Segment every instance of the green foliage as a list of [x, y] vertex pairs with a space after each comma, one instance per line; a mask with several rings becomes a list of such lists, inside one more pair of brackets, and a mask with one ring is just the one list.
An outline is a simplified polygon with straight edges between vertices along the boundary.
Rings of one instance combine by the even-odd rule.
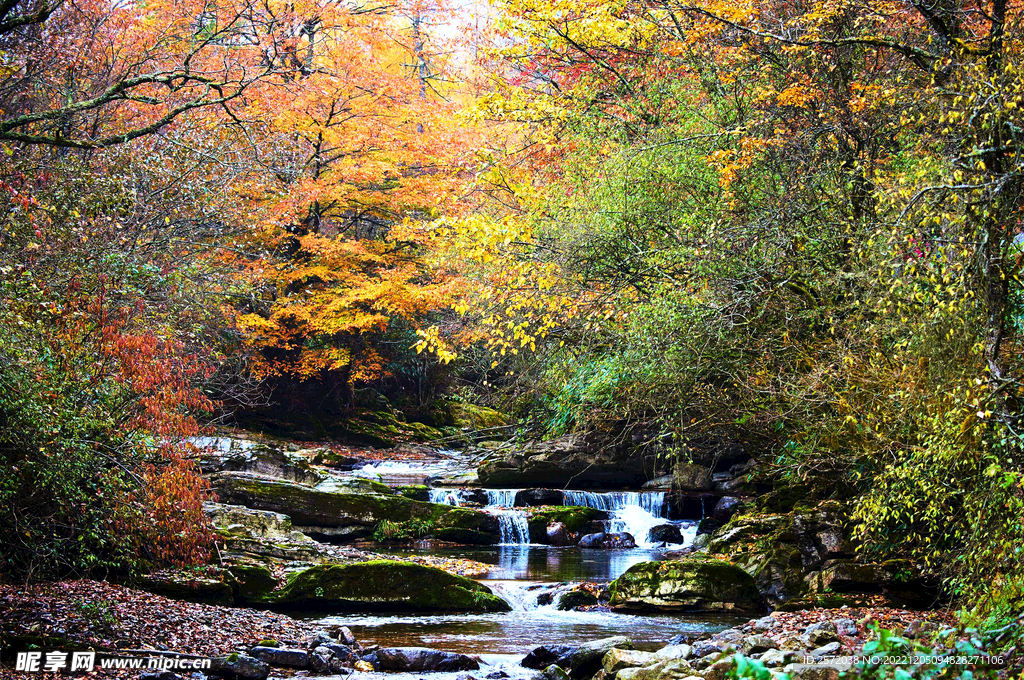
[[424, 537], [433, 531], [435, 522], [431, 520], [410, 519], [403, 521], [382, 520], [374, 527], [373, 539], [380, 542], [391, 540], [404, 540]]
[[774, 674], [762, 663], [756, 659], [749, 658], [740, 653], [736, 653], [734, 656], [735, 665], [728, 672], [726, 677], [732, 680], [788, 680], [789, 676], [785, 673]]

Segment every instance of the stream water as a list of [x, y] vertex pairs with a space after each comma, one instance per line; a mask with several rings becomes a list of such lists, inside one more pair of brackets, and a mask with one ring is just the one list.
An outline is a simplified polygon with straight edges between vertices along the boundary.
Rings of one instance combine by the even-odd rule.
[[[606, 611], [559, 611], [556, 607], [559, 592], [578, 582], [609, 583], [637, 562], [659, 559], [666, 549], [677, 550], [693, 541], [697, 522], [667, 519], [664, 492], [604, 492], [569, 490], [562, 492], [562, 504], [604, 509], [611, 517], [605, 524], [608, 531], [627, 531], [634, 535], [638, 548], [627, 550], [586, 549], [530, 544], [526, 510], [515, 505], [518, 489], [430, 489], [430, 501], [456, 506], [473, 505], [498, 516], [502, 545], [493, 546], [408, 549], [406, 553], [431, 554], [479, 561], [492, 566], [482, 581], [514, 607], [509, 613], [429, 615], [407, 614], [351, 614], [327, 616], [322, 622], [349, 626], [359, 639], [385, 646], [419, 646], [477, 655], [488, 664], [497, 666], [514, 678], [534, 673], [517, 666], [522, 656], [538, 645], [575, 644], [612, 635], [627, 635], [640, 645], [664, 644], [675, 635], [719, 630], [737, 623], [736, 617], [710, 616], [637, 615]], [[439, 463], [382, 463], [363, 467], [355, 473], [384, 480], [426, 479], [437, 468], [452, 469], [446, 461]], [[657, 544], [649, 538], [650, 528], [669, 523], [679, 526], [684, 544]], [[541, 593], [553, 593], [553, 603], [538, 604]]]

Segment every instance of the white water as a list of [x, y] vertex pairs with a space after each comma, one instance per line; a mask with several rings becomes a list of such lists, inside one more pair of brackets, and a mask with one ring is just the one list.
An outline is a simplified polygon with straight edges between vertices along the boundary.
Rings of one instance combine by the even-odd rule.
[[485, 491], [488, 501], [485, 511], [489, 511], [496, 515], [499, 523], [500, 539], [500, 545], [526, 545], [530, 543], [527, 513], [513, 508], [518, 489], [489, 489]]
[[459, 489], [449, 489], [431, 488], [429, 491], [429, 501], [433, 503], [445, 504], [457, 507], [459, 507], [465, 502]]
[[[611, 516], [609, 528], [611, 532], [627, 532], [633, 536], [638, 547], [652, 547], [657, 544], [649, 539], [650, 529], [668, 523], [664, 516], [665, 492], [596, 492], [567, 490], [563, 492], [563, 501], [565, 505], [595, 508], [609, 512]], [[684, 536], [691, 542], [693, 538]]]

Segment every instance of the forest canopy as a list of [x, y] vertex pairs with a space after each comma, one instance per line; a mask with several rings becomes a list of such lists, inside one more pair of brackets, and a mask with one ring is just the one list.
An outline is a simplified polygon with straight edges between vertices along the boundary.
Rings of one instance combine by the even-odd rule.
[[861, 552], [879, 559], [906, 558], [943, 583], [951, 596], [987, 611], [1020, 606], [1024, 592], [1024, 425], [1021, 421], [1024, 223], [1024, 13], [1020, 1], [760, 0], [678, 2], [501, 0], [472, 14], [438, 0], [370, 4], [231, 0], [137, 3], [14, 0], [0, 4], [0, 461], [0, 537], [4, 571], [24, 578], [116, 573], [209, 560], [213, 537], [201, 519], [208, 486], [195, 468], [195, 438], [214, 424], [262, 417], [271, 407], [339, 427], [384, 402], [429, 428], [446, 424], [452, 403], [470, 399], [501, 407], [537, 437], [603, 429], [653, 434], [668, 456], [684, 461], [704, 438], [728, 436], [752, 451], [767, 483], [800, 488], [807, 498], [850, 498]]

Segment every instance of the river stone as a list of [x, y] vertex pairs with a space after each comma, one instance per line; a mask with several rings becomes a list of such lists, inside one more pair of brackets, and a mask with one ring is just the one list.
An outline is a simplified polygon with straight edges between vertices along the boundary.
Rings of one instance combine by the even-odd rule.
[[687, 661], [680, 659], [666, 660], [644, 667], [624, 668], [616, 674], [616, 680], [687, 680], [692, 678], [696, 680], [703, 680]]
[[528, 653], [520, 663], [522, 667], [538, 670], [542, 670], [559, 659], [567, 656], [575, 648], [569, 645], [554, 645], [550, 646], [540, 646], [535, 648]]
[[611, 584], [610, 608], [621, 610], [739, 611], [754, 612], [763, 610], [763, 601], [752, 578], [737, 566], [725, 561], [698, 558], [640, 563], [633, 566]]
[[633, 645], [631, 639], [624, 636], [614, 636], [589, 642], [575, 648], [565, 657], [559, 660], [559, 665], [567, 668], [572, 677], [579, 678], [592, 676], [601, 666], [602, 659], [612, 648], [631, 649]]
[[832, 662], [830, 663], [812, 663], [808, 664], [798, 663], [792, 663], [785, 666], [782, 671], [792, 680], [839, 680], [840, 674], [850, 669], [851, 665], [847, 663]]
[[658, 543], [663, 542], [677, 544], [684, 543], [684, 539], [678, 526], [673, 524], [665, 524], [653, 527], [650, 531], [648, 538], [650, 541]]
[[265, 646], [255, 646], [250, 651], [250, 655], [271, 665], [271, 666], [304, 669], [309, 666], [309, 655], [307, 651], [300, 649], [293, 649]]
[[233, 653], [229, 655], [211, 658], [210, 667], [210, 676], [227, 678], [231, 680], [266, 680], [270, 671], [270, 667], [267, 663], [246, 654]]
[[769, 649], [762, 654], [759, 658], [762, 664], [769, 668], [774, 668], [782, 666], [790, 662], [795, 655], [793, 651], [785, 651], [777, 649]]
[[677, 462], [674, 468], [673, 472], [677, 488], [687, 491], [706, 491], [712, 489], [713, 484], [711, 468], [687, 462]]
[[598, 598], [591, 592], [582, 588], [578, 588], [564, 593], [559, 597], [556, 609], [563, 611], [568, 611], [573, 610], [579, 607], [594, 605], [598, 604]]
[[836, 625], [830, 621], [824, 621], [807, 626], [805, 633], [811, 646], [816, 647], [839, 641]]
[[777, 643], [769, 637], [762, 635], [752, 635], [742, 639], [739, 644], [739, 651], [747, 656], [757, 655], [767, 651], [778, 647]]
[[542, 672], [536, 676], [537, 680], [569, 680], [569, 676], [564, 669], [555, 664], [550, 664]]
[[569, 546], [575, 543], [565, 524], [558, 522], [550, 523], [546, 528], [546, 541], [548, 545], [557, 546]]
[[426, 648], [406, 647], [397, 648], [382, 648], [375, 652], [377, 662], [374, 666], [380, 670], [403, 672], [451, 672], [476, 670], [480, 667], [478, 661], [466, 655]]
[[727, 523], [743, 506], [743, 501], [737, 497], [731, 496], [723, 496], [716, 504], [712, 512], [712, 518], [723, 524]]
[[517, 492], [514, 501], [514, 506], [520, 507], [529, 506], [561, 506], [563, 503], [563, 494], [561, 490], [555, 489], [538, 488], [534, 489], [525, 489]]
[[493, 594], [489, 588], [466, 577], [458, 576], [430, 566], [386, 560], [377, 560], [343, 565], [318, 565], [292, 574], [284, 587], [267, 598], [267, 603], [346, 611], [432, 611], [497, 612], [511, 611], [509, 604]]
[[625, 668], [646, 666], [654, 663], [658, 660], [653, 653], [640, 651], [613, 648], [604, 655], [602, 662], [602, 666], [606, 674], [614, 674]]
[[693, 653], [693, 648], [687, 644], [671, 644], [656, 651], [654, 654], [657, 659], [671, 660], [676, 659], [688, 659]]
[[635, 538], [627, 532], [610, 533], [600, 532], [599, 533], [589, 534], [581, 538], [578, 545], [581, 548], [618, 549], [631, 549], [636, 547]]
[[832, 656], [837, 654], [841, 650], [841, 646], [839, 642], [832, 642], [817, 648], [811, 651], [811, 656], [817, 658], [825, 656]]

